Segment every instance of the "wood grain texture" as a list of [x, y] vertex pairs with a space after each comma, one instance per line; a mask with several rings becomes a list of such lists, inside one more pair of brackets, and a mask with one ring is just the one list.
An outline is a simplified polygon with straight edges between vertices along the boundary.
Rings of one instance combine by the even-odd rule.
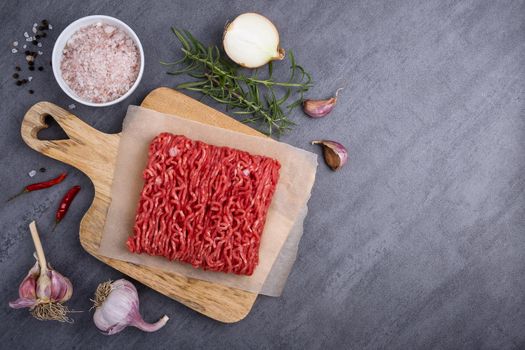
[[[111, 187], [120, 138], [120, 134], [105, 134], [91, 127], [69, 112], [49, 102], [39, 102], [30, 108], [26, 114], [22, 123], [21, 133], [24, 140], [31, 148], [45, 155], [71, 165], [82, 171], [92, 180], [95, 190], [93, 203], [84, 216], [80, 225], [80, 241], [84, 249], [96, 258], [165, 295], [207, 316], [220, 321], [230, 323], [240, 321], [249, 313], [256, 299], [257, 294], [205, 281], [190, 278], [152, 268], [107, 258], [97, 254], [107, 213], [111, 200]], [[144, 99], [142, 106], [165, 113], [171, 114], [208, 124], [257, 136], [265, 136], [251, 128], [187, 96], [168, 88], [159, 88], [154, 90]], [[47, 127], [44, 120], [47, 115], [52, 116], [68, 135], [68, 140], [38, 140], [37, 135], [38, 131]]]

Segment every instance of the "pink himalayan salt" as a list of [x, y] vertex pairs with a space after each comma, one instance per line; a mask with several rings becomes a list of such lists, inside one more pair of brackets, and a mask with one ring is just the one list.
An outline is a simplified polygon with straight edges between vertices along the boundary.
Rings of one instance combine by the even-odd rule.
[[138, 48], [132, 39], [123, 31], [111, 25], [100, 23], [82, 27], [71, 36], [64, 47], [62, 60], [60, 67], [63, 79], [67, 84], [81, 99], [95, 103], [102, 103], [112, 101], [125, 94], [132, 86], [137, 78], [140, 66], [140, 56]]

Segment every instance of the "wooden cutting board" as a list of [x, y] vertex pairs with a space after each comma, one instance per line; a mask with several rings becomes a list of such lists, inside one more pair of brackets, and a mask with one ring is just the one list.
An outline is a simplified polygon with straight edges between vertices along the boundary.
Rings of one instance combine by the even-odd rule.
[[[93, 202], [81, 221], [79, 234], [81, 244], [86, 251], [98, 259], [140, 282], [177, 301], [211, 318], [228, 323], [240, 321], [249, 313], [256, 299], [257, 294], [163, 271], [153, 268], [104, 257], [97, 254], [107, 213], [111, 200], [111, 187], [120, 138], [120, 134], [107, 134], [94, 129], [69, 112], [49, 102], [39, 102], [30, 108], [23, 119], [21, 130], [22, 138], [33, 149], [45, 155], [73, 166], [85, 173], [94, 184], [95, 193]], [[147, 108], [216, 126], [252, 135], [264, 137], [261, 133], [183, 94], [168, 88], [157, 88], [147, 95], [141, 105]], [[70, 139], [62, 140], [38, 140], [37, 135], [38, 131], [47, 127], [44, 120], [47, 115], [53, 117], [66, 133]]]

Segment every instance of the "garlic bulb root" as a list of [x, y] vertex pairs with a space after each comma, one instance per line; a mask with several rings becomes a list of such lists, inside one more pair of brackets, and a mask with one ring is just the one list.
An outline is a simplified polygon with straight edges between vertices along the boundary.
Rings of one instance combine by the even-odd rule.
[[52, 302], [38, 304], [30, 310], [32, 316], [39, 320], [54, 320], [62, 322], [73, 323], [73, 320], [67, 315], [71, 312], [68, 307], [60, 303]]
[[92, 308], [97, 308], [101, 306], [110, 294], [112, 286], [111, 287], [112, 280], [107, 281], [99, 284], [96, 290], [95, 294], [95, 298], [90, 300], [94, 303]]

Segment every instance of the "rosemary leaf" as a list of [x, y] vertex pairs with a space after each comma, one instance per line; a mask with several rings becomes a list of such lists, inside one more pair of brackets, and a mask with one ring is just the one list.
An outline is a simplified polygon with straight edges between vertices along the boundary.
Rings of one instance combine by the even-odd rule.
[[204, 85], [208, 82], [206, 81], [196, 81], [194, 82], [188, 82], [177, 85], [177, 88], [180, 89], [184, 89], [193, 88], [199, 86]]

